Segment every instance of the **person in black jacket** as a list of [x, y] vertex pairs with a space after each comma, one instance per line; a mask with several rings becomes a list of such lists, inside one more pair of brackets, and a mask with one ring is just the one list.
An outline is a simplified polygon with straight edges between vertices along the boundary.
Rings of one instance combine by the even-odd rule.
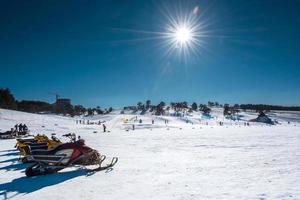
[[103, 132], [106, 132], [106, 128], [105, 124], [101, 124], [103, 125]]
[[25, 123], [23, 126], [23, 131], [26, 132], [28, 131], [28, 128]]
[[15, 131], [18, 132], [18, 124], [17, 124], [13, 127], [15, 127]]
[[22, 123], [20, 123], [18, 129], [19, 127], [19, 131], [17, 132], [23, 132], [23, 127]]

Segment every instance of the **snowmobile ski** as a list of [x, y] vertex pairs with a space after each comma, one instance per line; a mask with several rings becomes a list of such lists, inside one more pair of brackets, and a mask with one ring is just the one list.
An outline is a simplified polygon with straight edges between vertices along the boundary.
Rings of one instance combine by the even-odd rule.
[[99, 167], [94, 169], [88, 170], [90, 172], [101, 171], [113, 168], [116, 163], [118, 162], [118, 158], [117, 157], [113, 157], [109, 165], [108, 163], [106, 166], [101, 166], [102, 162], [106, 159], [106, 156], [102, 155], [100, 159], [100, 162]]

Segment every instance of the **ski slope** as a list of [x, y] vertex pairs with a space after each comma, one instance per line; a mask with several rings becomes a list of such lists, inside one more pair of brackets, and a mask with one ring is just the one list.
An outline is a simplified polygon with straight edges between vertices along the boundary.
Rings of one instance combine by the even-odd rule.
[[[85, 139], [86, 144], [111, 158], [115, 156], [119, 157], [119, 161], [112, 171], [92, 173], [87, 173], [83, 168], [77, 167], [66, 169], [57, 174], [29, 178], [25, 176], [24, 170], [29, 165], [18, 162], [18, 154], [14, 148], [15, 140], [0, 140], [0, 199], [14, 199], [31, 200], [40, 199], [55, 200], [80, 199], [99, 200], [144, 200], [157, 199], [161, 200], [226, 199], [300, 199], [300, 114], [296, 112], [271, 112], [270, 117], [279, 121], [279, 125], [271, 126], [260, 123], [250, 123], [250, 126], [244, 126], [244, 121], [238, 122], [224, 119], [220, 109], [212, 109], [213, 120], [202, 120], [200, 112], [185, 117], [153, 116], [150, 112], [144, 115], [122, 114], [118, 111], [106, 115], [83, 118], [73, 118], [54, 115], [40, 115], [0, 109], [0, 132], [8, 130], [17, 123], [25, 123], [33, 134], [41, 133], [46, 134], [56, 133], [63, 141], [68, 141], [61, 135], [73, 132]], [[101, 125], [75, 124], [78, 119], [94, 121], [104, 121], [109, 132], [103, 133]], [[242, 112], [243, 120], [255, 118], [256, 114], [251, 112]], [[224, 121], [224, 126], [219, 126], [218, 121]], [[134, 123], [135, 131], [131, 130]], [[141, 118], [143, 123], [138, 123]], [[169, 124], [164, 124], [167, 119]]]

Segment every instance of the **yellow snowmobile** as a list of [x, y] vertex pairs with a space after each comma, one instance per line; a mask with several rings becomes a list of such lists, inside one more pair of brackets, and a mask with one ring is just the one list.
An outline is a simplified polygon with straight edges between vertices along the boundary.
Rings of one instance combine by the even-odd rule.
[[32, 150], [50, 150], [54, 148], [60, 144], [62, 144], [62, 142], [57, 138], [53, 135], [52, 136], [50, 140], [46, 135], [39, 135], [39, 134], [35, 136], [31, 139], [17, 139], [17, 142], [15, 147], [20, 151], [19, 155], [24, 157], [20, 159], [23, 161], [21, 162], [27, 162], [27, 158], [26, 157], [28, 156], [25, 150], [25, 148], [29, 148]]

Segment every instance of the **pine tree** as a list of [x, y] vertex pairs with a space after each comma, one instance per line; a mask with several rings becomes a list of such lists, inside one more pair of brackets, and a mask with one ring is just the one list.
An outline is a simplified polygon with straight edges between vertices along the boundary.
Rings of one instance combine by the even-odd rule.
[[195, 111], [199, 108], [198, 107], [197, 103], [194, 102], [191, 107], [193, 111]]
[[5, 89], [1, 89], [0, 87], [0, 108], [11, 109], [16, 110], [17, 108], [17, 104], [15, 99], [14, 96], [13, 96], [8, 88]]
[[146, 103], [146, 109], [148, 110], [149, 109], [151, 104], [151, 100], [147, 100]]

